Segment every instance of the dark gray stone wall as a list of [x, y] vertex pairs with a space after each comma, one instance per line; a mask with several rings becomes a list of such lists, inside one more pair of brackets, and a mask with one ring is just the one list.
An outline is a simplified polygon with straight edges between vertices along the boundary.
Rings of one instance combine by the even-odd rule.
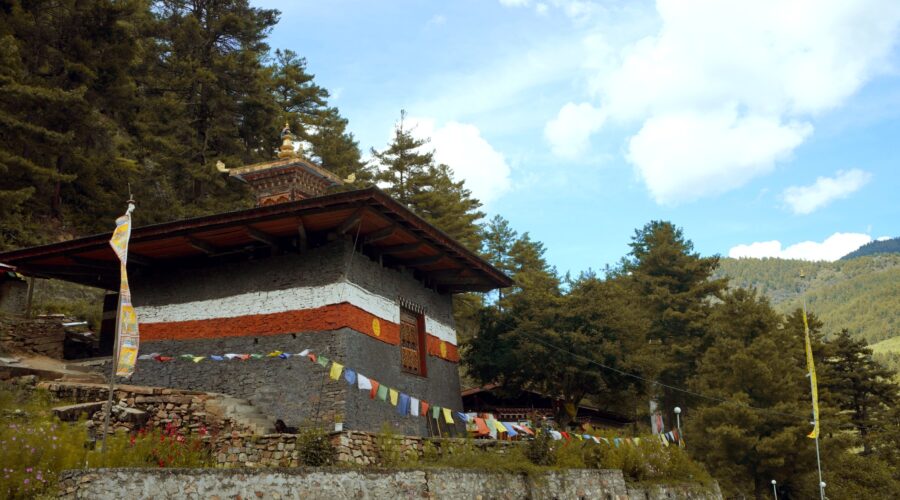
[[[293, 426], [315, 423], [331, 428], [336, 414], [343, 414], [346, 399], [347, 385], [344, 381], [331, 382], [325, 369], [305, 358], [293, 357], [285, 360], [268, 358], [261, 359], [214, 361], [206, 359], [198, 363], [179, 359], [173, 362], [139, 361], [130, 382], [139, 385], [169, 387], [227, 394], [248, 400], [272, 419], [280, 419]], [[235, 337], [216, 339], [146, 342], [141, 345], [141, 353], [185, 354], [202, 355], [232, 353], [256, 353], [265, 354], [277, 350], [299, 353], [306, 348], [332, 359], [344, 357], [347, 334], [361, 335], [349, 330], [340, 330], [256, 337]]]
[[371, 292], [395, 301], [401, 296], [426, 308], [428, 316], [452, 328], [455, 327], [452, 305], [452, 296], [448, 294], [439, 294], [425, 287], [422, 282], [415, 279], [410, 271], [402, 271], [385, 268], [365, 256], [356, 253], [351, 261], [347, 279]]
[[[401, 372], [399, 347], [387, 344], [368, 336], [352, 332], [345, 340], [347, 364], [367, 376], [374, 377], [378, 382], [428, 402], [459, 411], [463, 410], [457, 364], [426, 355], [427, 377]], [[432, 418], [401, 417], [394, 406], [378, 401], [373, 401], [362, 391], [355, 390], [348, 393], [346, 403], [346, 429], [380, 432], [383, 422], [389, 422], [395, 432], [406, 435], [456, 435], [465, 430], [463, 425], [450, 426], [442, 421], [438, 424]]]
[[346, 269], [349, 244], [344, 241], [337, 241], [330, 244], [299, 254], [287, 254], [260, 259], [229, 263], [221, 263], [214, 266], [180, 270], [164, 273], [142, 274], [129, 277], [135, 306], [155, 306], [221, 298], [252, 292], [282, 290], [296, 287], [321, 285], [338, 282]]
[[[139, 360], [130, 384], [145, 385], [224, 393], [246, 399], [274, 420], [280, 418], [293, 427], [314, 424], [331, 429], [337, 415], [341, 416], [346, 429], [379, 432], [386, 423], [397, 433], [408, 435], [456, 435], [463, 431], [463, 425], [452, 426], [429, 419], [398, 415], [395, 407], [385, 402], [370, 399], [368, 393], [346, 383], [343, 379], [332, 381], [328, 376], [328, 370], [303, 358], [292, 357], [286, 360], [267, 358], [262, 359], [214, 361], [206, 359], [198, 363], [180, 359], [165, 363], [148, 360]], [[267, 353], [277, 350], [298, 353], [305, 349], [310, 349], [397, 390], [438, 405], [456, 410], [462, 410], [457, 364], [427, 355], [427, 378], [401, 372], [399, 347], [385, 343], [350, 329], [339, 330], [256, 337], [235, 337], [216, 339], [144, 342], [141, 347], [141, 353], [185, 354], [202, 355], [233, 353]]]

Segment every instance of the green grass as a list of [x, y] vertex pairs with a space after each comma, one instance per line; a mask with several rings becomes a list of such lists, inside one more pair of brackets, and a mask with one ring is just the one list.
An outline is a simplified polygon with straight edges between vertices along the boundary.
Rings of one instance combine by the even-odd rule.
[[[517, 443], [513, 446], [482, 447], [477, 445], [473, 439], [448, 440], [436, 445], [427, 441], [422, 457], [412, 452], [402, 453], [397, 445], [396, 436], [384, 431], [377, 438], [379, 452], [387, 467], [404, 468], [453, 468], [539, 475], [543, 473], [568, 469], [620, 469], [629, 482], [678, 484], [690, 483], [708, 486], [712, 484], [712, 478], [702, 466], [689, 458], [685, 450], [674, 445], [666, 447], [659, 441], [648, 436], [638, 445], [621, 443], [618, 447], [604, 443], [600, 444], [585, 440], [551, 441], [549, 453], [552, 457], [548, 465], [536, 465], [529, 457], [528, 448], [533, 442]], [[613, 433], [595, 432], [598, 437], [606, 437], [612, 441]]]
[[874, 354], [900, 353], [900, 336], [896, 337], [890, 338], [877, 343], [870, 346]]
[[29, 498], [54, 495], [59, 473], [64, 470], [103, 467], [199, 467], [213, 465], [210, 456], [199, 439], [181, 435], [173, 429], [133, 434], [117, 434], [108, 438], [106, 453], [88, 446], [85, 422], [69, 423], [61, 422], [52, 415], [52, 407], [66, 402], [54, 400], [46, 391], [34, 391], [0, 386], [0, 476], [0, 498]]

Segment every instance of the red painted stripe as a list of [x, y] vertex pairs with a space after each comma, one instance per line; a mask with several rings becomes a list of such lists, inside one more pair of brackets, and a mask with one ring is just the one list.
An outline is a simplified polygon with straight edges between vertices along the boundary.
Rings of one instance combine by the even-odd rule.
[[[349, 328], [392, 345], [399, 345], [399, 325], [376, 316], [347, 302], [318, 308], [267, 314], [246, 315], [237, 317], [140, 324], [140, 330], [142, 341], [209, 339], [227, 337], [248, 337], [276, 335], [309, 331], [331, 331], [343, 328]], [[453, 362], [459, 362], [458, 347], [427, 333], [426, 349], [428, 354]]]

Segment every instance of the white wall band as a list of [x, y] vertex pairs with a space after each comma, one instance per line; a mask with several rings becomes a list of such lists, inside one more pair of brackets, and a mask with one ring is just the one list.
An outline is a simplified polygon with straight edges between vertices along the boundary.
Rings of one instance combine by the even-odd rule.
[[[350, 282], [344, 282], [311, 287], [299, 287], [281, 290], [252, 292], [220, 298], [156, 306], [137, 306], [136, 310], [139, 323], [149, 324], [227, 318], [261, 314], [269, 314], [300, 310], [313, 309], [346, 302], [378, 317], [394, 323], [399, 323], [400, 307], [397, 302], [370, 292]], [[428, 333], [453, 345], [458, 345], [454, 328], [438, 321], [425, 314], [425, 328]]]

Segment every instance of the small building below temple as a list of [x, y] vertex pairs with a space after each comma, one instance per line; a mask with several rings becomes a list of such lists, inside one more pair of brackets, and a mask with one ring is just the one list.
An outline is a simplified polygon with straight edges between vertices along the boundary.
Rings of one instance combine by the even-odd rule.
[[[459, 357], [452, 307], [452, 294], [471, 291], [482, 292], [511, 285], [510, 278], [376, 188], [325, 194], [327, 187], [341, 184], [341, 180], [283, 148], [277, 161], [224, 171], [251, 184], [261, 205], [255, 208], [136, 228], [132, 230], [128, 265], [131, 293], [140, 326], [141, 354], [205, 356], [205, 362], [139, 360], [130, 383], [226, 393], [249, 400], [265, 414], [293, 426], [342, 422], [344, 429], [379, 431], [384, 422], [392, 422], [396, 432], [412, 435], [438, 434], [434, 419], [401, 417], [392, 405], [370, 400], [369, 393], [330, 379], [326, 369], [304, 360], [268, 358], [221, 362], [210, 361], [208, 356], [229, 353], [303, 352], [306, 348], [404, 393], [454, 411], [462, 411], [458, 370]], [[110, 233], [3, 253], [0, 259], [27, 275], [71, 281], [112, 291], [118, 290], [118, 262], [108, 243]], [[113, 333], [106, 327], [101, 333], [101, 343], [111, 350]], [[115, 310], [116, 299], [106, 300], [111, 313]]]
[[[504, 389], [498, 384], [488, 384], [488, 385], [471, 388], [462, 391], [463, 408], [466, 413], [491, 414], [498, 420], [515, 422], [530, 421], [539, 421], [543, 418], [553, 419], [565, 410], [561, 400], [528, 389], [512, 392]], [[579, 404], [573, 421], [579, 424], [589, 424], [594, 427], [620, 428], [633, 422], [627, 417], [586, 404]]]

